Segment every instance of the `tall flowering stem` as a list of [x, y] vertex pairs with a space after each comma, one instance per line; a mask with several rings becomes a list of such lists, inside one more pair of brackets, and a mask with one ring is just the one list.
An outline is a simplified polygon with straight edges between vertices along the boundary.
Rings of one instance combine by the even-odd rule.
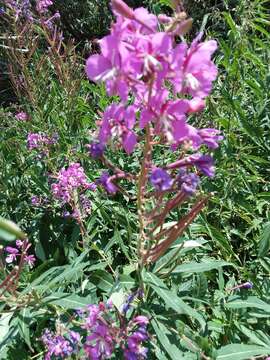
[[[182, 8], [176, 7], [176, 13], [172, 18], [165, 15], [155, 16], [143, 8], [133, 9], [129, 7], [121, 0], [112, 0], [112, 7], [116, 20], [112, 25], [110, 34], [99, 41], [101, 53], [90, 56], [86, 64], [86, 73], [91, 81], [105, 83], [108, 95], [119, 97], [120, 102], [111, 104], [105, 110], [100, 121], [98, 138], [89, 146], [91, 156], [107, 165], [112, 173], [104, 172], [98, 182], [112, 195], [120, 191], [125, 192], [119, 183], [123, 180], [132, 181], [137, 188], [137, 199], [139, 230], [137, 250], [140, 269], [150, 263], [156, 262], [182, 234], [206, 204], [209, 195], [200, 194], [196, 200], [196, 196], [200, 191], [200, 182], [203, 175], [212, 178], [214, 174], [214, 162], [212, 156], [206, 153], [217, 148], [222, 137], [218, 130], [211, 128], [197, 129], [190, 123], [189, 115], [201, 112], [205, 106], [205, 98], [210, 94], [213, 82], [217, 76], [217, 69], [211, 58], [217, 47], [216, 41], [210, 40], [202, 42], [202, 32], [188, 45], [186, 41], [178, 42], [179, 36], [183, 39], [184, 35], [190, 28], [192, 20], [188, 19]], [[114, 149], [122, 148], [130, 156], [137, 146], [141, 152], [139, 175], [128, 173], [112, 164], [105, 156], [106, 146], [112, 143]], [[174, 225], [165, 224], [173, 211], [183, 205], [189, 209]], [[162, 146], [167, 156], [163, 158], [156, 157], [155, 144]], [[189, 202], [193, 203], [189, 207], [185, 206]]]

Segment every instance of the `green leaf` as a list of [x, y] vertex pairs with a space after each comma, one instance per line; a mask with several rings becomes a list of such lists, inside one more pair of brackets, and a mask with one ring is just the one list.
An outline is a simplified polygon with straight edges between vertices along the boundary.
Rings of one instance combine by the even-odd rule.
[[77, 309], [82, 308], [88, 305], [92, 302], [92, 298], [90, 297], [81, 297], [77, 295], [71, 295], [67, 293], [54, 293], [42, 299], [43, 303], [54, 305], [57, 305], [64, 308], [69, 309]]
[[16, 239], [24, 239], [26, 238], [26, 234], [24, 234], [20, 228], [13, 222], [2, 218], [0, 216], [0, 239], [4, 240], [5, 241], [13, 241]]
[[0, 318], [0, 344], [8, 333], [9, 331], [9, 323], [13, 315], [13, 312], [8, 312], [10, 313], [3, 313]]
[[160, 343], [169, 356], [172, 360], [178, 360], [185, 359], [182, 352], [175, 346], [177, 345], [172, 344], [168, 338], [167, 335], [169, 332], [165, 325], [158, 321], [153, 319], [151, 322], [151, 324], [153, 327]]
[[19, 333], [30, 349], [32, 350], [30, 338], [30, 331], [29, 327], [31, 322], [31, 318], [30, 311], [28, 308], [25, 308], [21, 310], [18, 316], [18, 327]]
[[270, 312], [270, 305], [254, 296], [251, 296], [245, 299], [243, 299], [237, 296], [231, 298], [225, 306], [228, 308], [233, 309], [253, 308], [257, 308], [263, 310], [267, 312]]
[[263, 347], [252, 345], [235, 344], [231, 344], [223, 347], [218, 350], [218, 353], [217, 360], [248, 360], [252, 357], [254, 356], [267, 355], [270, 353], [270, 347]]
[[261, 234], [260, 238], [258, 254], [261, 257], [265, 257], [270, 249], [270, 222], [267, 223], [266, 223]]
[[110, 292], [114, 284], [114, 281], [112, 275], [104, 270], [98, 270], [94, 272], [92, 276], [93, 276], [93, 283], [96, 284], [97, 287], [106, 292]]
[[233, 264], [228, 262], [215, 260], [210, 260], [206, 262], [196, 263], [198, 262], [191, 262], [183, 264], [178, 266], [173, 270], [172, 274], [185, 273], [185, 272], [192, 273], [198, 273], [208, 271], [215, 269], [218, 269], [224, 266], [234, 266]]
[[163, 299], [166, 305], [176, 311], [177, 313], [182, 314], [184, 313], [197, 320], [203, 329], [205, 326], [205, 321], [203, 317], [198, 312], [188, 305], [182, 300], [174, 293], [167, 288], [163, 281], [153, 274], [148, 272], [143, 275], [144, 280], [157, 294], [159, 296]]

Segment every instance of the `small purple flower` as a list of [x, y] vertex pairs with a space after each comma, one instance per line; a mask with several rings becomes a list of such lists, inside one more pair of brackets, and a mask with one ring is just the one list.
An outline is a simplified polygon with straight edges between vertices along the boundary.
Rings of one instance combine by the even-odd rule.
[[102, 185], [108, 193], [113, 194], [115, 194], [116, 193], [118, 189], [111, 180], [111, 178], [108, 172], [104, 171], [101, 176], [97, 181], [97, 183]]
[[107, 325], [103, 324], [98, 324], [93, 331], [91, 335], [87, 336], [86, 341], [86, 343], [84, 347], [85, 351], [90, 358], [93, 359], [110, 359], [114, 349], [114, 342], [112, 337], [109, 331], [109, 327]]
[[249, 289], [253, 288], [253, 283], [249, 281], [243, 284], [242, 285], [241, 287], [244, 288]]
[[18, 239], [17, 241], [16, 239], [16, 244], [17, 248], [22, 248], [24, 244], [24, 242], [23, 241]]
[[47, 352], [45, 356], [45, 360], [50, 360], [53, 356], [57, 357], [57, 359], [64, 359], [70, 356], [71, 356], [74, 351], [74, 349], [70, 341], [69, 341], [64, 337], [59, 335], [55, 335], [52, 333], [47, 329], [46, 329], [41, 339], [46, 347], [47, 348]]
[[15, 261], [17, 257], [18, 255], [19, 257], [19, 250], [13, 247], [7, 246], [5, 249], [8, 254], [9, 254], [6, 258], [6, 262], [10, 264], [11, 263]]
[[102, 157], [105, 149], [105, 145], [103, 143], [99, 142], [95, 142], [88, 145], [87, 146], [88, 150], [89, 149], [90, 156], [95, 159]]
[[80, 335], [79, 333], [74, 331], [70, 331], [69, 334], [70, 339], [73, 344], [76, 345], [80, 342]]
[[29, 120], [29, 117], [27, 113], [23, 112], [20, 112], [16, 114], [15, 117], [17, 120], [25, 122], [25, 121]]
[[215, 173], [214, 162], [213, 158], [209, 155], [204, 155], [200, 153], [198, 153], [191, 155], [188, 159], [188, 163], [194, 165], [205, 175], [209, 177], [213, 177]]
[[33, 267], [36, 260], [35, 256], [33, 255], [26, 255], [24, 259], [25, 261], [29, 266], [31, 268]]
[[42, 201], [42, 199], [40, 197], [36, 196], [32, 196], [31, 199], [31, 203], [33, 206], [37, 206], [37, 207], [41, 205]]
[[52, 0], [38, 0], [36, 7], [36, 10], [41, 14], [43, 14], [47, 12], [49, 7], [54, 4]]
[[149, 319], [145, 316], [141, 315], [139, 316], [138, 316], [133, 319], [133, 323], [140, 325], [143, 325], [144, 326], [148, 324], [149, 323]]
[[29, 133], [27, 139], [27, 146], [29, 150], [31, 150], [39, 148], [43, 143], [43, 136], [41, 134], [35, 133]]
[[173, 181], [169, 174], [164, 170], [161, 168], [157, 168], [153, 170], [150, 177], [150, 181], [157, 191], [164, 191], [168, 190], [172, 187]]
[[180, 169], [180, 172], [178, 177], [180, 186], [182, 191], [183, 191], [188, 195], [192, 195], [195, 193], [200, 182], [200, 180], [199, 176], [194, 173], [188, 173], [184, 170]]

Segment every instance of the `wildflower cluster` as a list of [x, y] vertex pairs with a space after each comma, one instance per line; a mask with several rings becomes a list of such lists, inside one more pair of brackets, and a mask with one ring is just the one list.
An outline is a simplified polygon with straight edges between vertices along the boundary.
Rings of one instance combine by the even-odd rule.
[[147, 348], [142, 345], [149, 339], [147, 327], [149, 321], [147, 317], [143, 316], [135, 316], [128, 321], [124, 316], [114, 310], [109, 301], [107, 304], [101, 303], [98, 305], [92, 304], [78, 311], [79, 318], [76, 324], [80, 323], [79, 330], [75, 331], [66, 330], [63, 335], [63, 329], [56, 330], [56, 334], [52, 334], [50, 331], [46, 330], [41, 339], [47, 350], [45, 359], [50, 360], [53, 355], [58, 359], [65, 359], [75, 353], [83, 354], [83, 359], [91, 359], [95, 360], [110, 359], [112, 355], [121, 352], [126, 360], [146, 359], [147, 355]]
[[29, 150], [38, 149], [44, 150], [43, 151], [43, 153], [46, 154], [48, 153], [48, 148], [50, 145], [54, 145], [57, 143], [58, 139], [58, 134], [56, 133], [51, 137], [41, 133], [29, 133], [27, 137], [27, 146]]
[[79, 334], [73, 331], [66, 332], [65, 336], [59, 334], [55, 335], [50, 331], [46, 329], [41, 339], [43, 343], [46, 347], [48, 351], [45, 356], [44, 360], [51, 360], [52, 358], [63, 359], [67, 358], [76, 352], [80, 338]]
[[5, 260], [7, 264], [15, 263], [19, 257], [23, 263], [30, 265], [28, 266], [33, 267], [35, 260], [36, 260], [34, 255], [30, 254], [28, 254], [28, 251], [31, 246], [31, 245], [28, 241], [16, 240], [16, 246], [10, 247], [12, 246], [8, 246], [3, 250], [5, 250], [6, 256]]
[[48, 29], [52, 29], [55, 21], [60, 18], [59, 12], [55, 12], [51, 17], [49, 13], [49, 9], [53, 4], [53, 0], [37, 0], [35, 8], [33, 7], [30, 0], [14, 1], [16, 0], [4, 0], [4, 3], [9, 10], [14, 14], [14, 18], [16, 22], [21, 21], [27, 21], [33, 23], [39, 23], [45, 25]]
[[[199, 34], [189, 47], [185, 41], [179, 44], [175, 40], [175, 35], [182, 35], [186, 28], [187, 20], [182, 22], [182, 26], [178, 27], [174, 26], [175, 19], [163, 16], [158, 17], [150, 13], [144, 8], [133, 10], [120, 0], [113, 0], [112, 5], [116, 20], [111, 29], [111, 34], [100, 40], [101, 55], [92, 55], [87, 61], [86, 68], [87, 75], [90, 79], [97, 82], [105, 82], [108, 94], [119, 96], [121, 100], [119, 104], [113, 103], [105, 110], [100, 125], [98, 140], [90, 146], [90, 153], [95, 158], [100, 158], [104, 152], [105, 146], [110, 140], [114, 140], [123, 147], [128, 154], [132, 153], [139, 139], [136, 128], [138, 123], [138, 130], [146, 129], [151, 141], [155, 138], [160, 143], [169, 145], [172, 151], [181, 150], [181, 161], [166, 165], [162, 168], [156, 166], [152, 163], [147, 164], [151, 173], [150, 180], [157, 191], [166, 191], [175, 185], [188, 194], [193, 194], [198, 186], [199, 182], [199, 175], [189, 170], [194, 168], [201, 173], [211, 177], [214, 175], [213, 159], [209, 156], [205, 156], [197, 150], [203, 147], [213, 149], [217, 148], [221, 137], [217, 129], [197, 129], [188, 122], [188, 115], [203, 110], [205, 106], [205, 98], [210, 92], [218, 71], [211, 58], [217, 47], [216, 41], [212, 40], [201, 42], [202, 34]], [[100, 179], [108, 191], [112, 193], [116, 191], [115, 186], [106, 186], [105, 175]], [[176, 169], [180, 169], [176, 182], [172, 179]], [[165, 23], [164, 31], [158, 31], [160, 23]], [[184, 157], [189, 152], [196, 151], [195, 155]], [[172, 89], [176, 99], [172, 99], [169, 89]]]
[[[91, 202], [84, 193], [86, 190], [90, 190], [94, 191], [96, 188], [96, 184], [88, 182], [86, 175], [82, 166], [78, 163], [72, 163], [67, 169], [63, 168], [56, 177], [57, 182], [51, 185], [51, 189], [54, 196], [57, 200], [60, 200], [63, 205], [69, 205], [72, 209], [73, 212], [72, 215], [75, 219], [81, 218], [89, 213], [91, 209]], [[69, 216], [71, 214], [69, 212], [65, 212], [65, 216]]]
[[[114, 102], [106, 108], [99, 123], [98, 138], [88, 146], [90, 154], [93, 158], [101, 160], [113, 173], [104, 172], [98, 182], [111, 194], [121, 191], [127, 194], [118, 183], [123, 179], [137, 183], [137, 200], [140, 229], [138, 250], [143, 262], [157, 260], [185, 229], [205, 205], [207, 198], [200, 198], [189, 213], [174, 226], [164, 230], [163, 225], [168, 214], [197, 192], [202, 175], [212, 178], [215, 172], [213, 158], [208, 152], [217, 148], [222, 137], [217, 129], [212, 128], [200, 129], [192, 125], [189, 115], [202, 111], [205, 106], [205, 98], [210, 94], [213, 82], [217, 76], [217, 69], [211, 58], [217, 48], [216, 40], [202, 41], [203, 34], [199, 33], [190, 45], [185, 41], [179, 42], [179, 36], [183, 39], [191, 24], [185, 13], [179, 13], [172, 17], [164, 15], [158, 16], [151, 14], [144, 8], [132, 9], [121, 0], [112, 0], [112, 7], [116, 20], [112, 25], [110, 34], [99, 41], [101, 53], [90, 56], [86, 64], [86, 72], [90, 80], [105, 83], [108, 94], [120, 97], [120, 103]], [[128, 155], [132, 154], [136, 146], [142, 151], [141, 169], [139, 174], [128, 173], [113, 165], [105, 156], [105, 150], [108, 143], [114, 144], [114, 148], [122, 147]], [[155, 161], [155, 145], [160, 145], [173, 154]], [[146, 211], [148, 202], [150, 202], [150, 210]], [[170, 163], [169, 158], [178, 160]]]

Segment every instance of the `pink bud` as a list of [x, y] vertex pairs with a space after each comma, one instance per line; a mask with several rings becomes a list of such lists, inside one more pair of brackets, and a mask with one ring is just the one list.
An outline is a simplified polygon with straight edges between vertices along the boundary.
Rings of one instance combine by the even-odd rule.
[[188, 113], [193, 113], [201, 111], [205, 108], [205, 100], [204, 100], [200, 98], [195, 98], [189, 101], [189, 106]]
[[173, 19], [165, 14], [161, 14], [159, 15], [158, 16], [158, 21], [159, 19], [160, 23], [165, 24], [167, 24], [171, 22], [172, 20]]
[[149, 323], [149, 319], [145, 316], [141, 315], [136, 317], [133, 319], [133, 322], [138, 324], [141, 325], [147, 325]]
[[112, 0], [112, 3], [111, 1], [113, 11], [120, 15], [121, 15], [132, 20], [133, 18], [134, 20], [134, 13], [132, 9], [126, 4], [121, 0]]

